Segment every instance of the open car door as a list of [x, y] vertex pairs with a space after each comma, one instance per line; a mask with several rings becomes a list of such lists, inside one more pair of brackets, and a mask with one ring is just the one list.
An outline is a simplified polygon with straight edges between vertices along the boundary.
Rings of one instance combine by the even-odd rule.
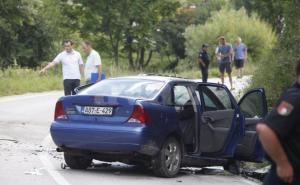
[[264, 158], [264, 152], [262, 147], [259, 141], [258, 136], [256, 132], [256, 125], [262, 118], [266, 116], [268, 110], [267, 106], [267, 102], [265, 94], [265, 90], [263, 88], [259, 88], [250, 91], [244, 95], [241, 99], [238, 104], [242, 113], [245, 118], [245, 134], [242, 140], [238, 143], [235, 154], [235, 158], [239, 160], [254, 162], [261, 162]]
[[212, 84], [200, 84], [198, 87], [199, 94], [201, 95], [202, 109], [203, 109], [201, 117], [199, 140], [200, 145], [199, 148], [202, 156], [209, 157], [233, 157], [236, 146], [241, 137], [243, 132], [241, 128], [241, 125], [243, 121], [240, 115], [239, 109], [237, 104], [234, 98], [230, 92], [226, 87], [222, 85]]

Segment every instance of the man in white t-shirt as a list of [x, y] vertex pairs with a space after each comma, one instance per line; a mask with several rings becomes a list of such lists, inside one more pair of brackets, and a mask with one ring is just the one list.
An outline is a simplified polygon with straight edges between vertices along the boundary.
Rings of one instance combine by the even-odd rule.
[[67, 40], [63, 43], [64, 47], [64, 51], [60, 53], [56, 56], [54, 60], [41, 70], [40, 73], [43, 74], [47, 72], [47, 70], [59, 64], [62, 64], [63, 82], [64, 88], [64, 92], [66, 96], [69, 95], [73, 95], [75, 94], [74, 89], [80, 85], [81, 74], [82, 76], [84, 72], [84, 66], [81, 54], [73, 49], [73, 43], [71, 40]]
[[82, 44], [82, 49], [87, 55], [87, 60], [85, 64], [85, 71], [84, 69], [85, 79], [87, 84], [92, 83], [92, 74], [98, 74], [98, 78], [97, 81], [99, 81], [101, 80], [102, 70], [101, 58], [98, 52], [93, 49], [92, 46], [91, 42], [87, 41], [84, 41]]

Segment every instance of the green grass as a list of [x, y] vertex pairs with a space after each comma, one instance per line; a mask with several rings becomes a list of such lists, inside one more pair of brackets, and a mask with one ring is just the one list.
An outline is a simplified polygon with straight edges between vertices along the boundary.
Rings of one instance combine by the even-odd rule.
[[[39, 75], [38, 70], [19, 68], [10, 68], [0, 72], [0, 96], [4, 96], [22, 94], [30, 92], [39, 92], [55, 90], [63, 90], [62, 77], [60, 67], [59, 65], [57, 68], [51, 70], [45, 75]], [[176, 70], [178, 72], [165, 72], [161, 70], [141, 71], [133, 71], [128, 69], [128, 67], [115, 67], [114, 65], [104, 64], [104, 70], [107, 77], [112, 77], [134, 75], [142, 73], [153, 73], [167, 75], [174, 75], [186, 78], [196, 79], [201, 77], [200, 72], [197, 65], [194, 65], [192, 68], [179, 64]], [[209, 70], [209, 78], [215, 77], [219, 77], [219, 74], [217, 66], [212, 66]], [[251, 75], [256, 68], [254, 64], [249, 63], [246, 67], [245, 74]], [[233, 75], [237, 75], [237, 72], [234, 68]], [[153, 68], [158, 69], [159, 67]]]
[[62, 82], [61, 75], [57, 74], [56, 76], [55, 71], [52, 71], [46, 75], [39, 75], [38, 71], [33, 70], [31, 69], [9, 68], [4, 71], [0, 71], [0, 96], [12, 95], [21, 94], [29, 92], [39, 92], [53, 90], [58, 90], [62, 89]]

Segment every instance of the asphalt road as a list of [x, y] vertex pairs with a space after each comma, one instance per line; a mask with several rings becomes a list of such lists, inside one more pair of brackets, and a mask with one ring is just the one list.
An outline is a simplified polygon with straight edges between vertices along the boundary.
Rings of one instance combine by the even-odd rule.
[[182, 169], [178, 177], [169, 179], [154, 177], [151, 171], [118, 163], [106, 163], [94, 161], [95, 166], [87, 170], [81, 170], [62, 169], [61, 164], [63, 161], [62, 155], [56, 152], [49, 133], [49, 127], [53, 117], [54, 107], [57, 99], [62, 96], [62, 92], [47, 92], [49, 93], [26, 94], [26, 95], [6, 97], [0, 98], [0, 185], [53, 185], [57, 184], [64, 185], [83, 185], [87, 184], [92, 185], [109, 185], [114, 184], [131, 185], [138, 184], [149, 185], [155, 183], [156, 185], [171, 184], [194, 185], [250, 185], [259, 184], [252, 181], [249, 181], [239, 176], [235, 176], [227, 173], [221, 170], [209, 170], [204, 173], [199, 169], [192, 168]]

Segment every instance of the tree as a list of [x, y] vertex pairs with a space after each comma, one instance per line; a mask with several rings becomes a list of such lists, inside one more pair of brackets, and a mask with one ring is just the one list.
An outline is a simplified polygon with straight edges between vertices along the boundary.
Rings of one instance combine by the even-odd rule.
[[64, 3], [67, 6], [73, 7], [77, 4], [81, 5], [80, 17], [76, 17], [75, 12], [71, 13], [67, 17], [75, 16], [75, 19], [82, 23], [79, 29], [82, 37], [91, 37], [88, 35], [99, 35], [103, 40], [107, 40], [110, 44], [110, 48], [116, 65], [119, 64], [120, 51], [126, 52], [129, 63], [130, 69], [144, 69], [150, 62], [156, 43], [154, 39], [154, 35], [160, 22], [166, 17], [170, 16], [175, 12], [179, 3], [168, 0], [156, 0], [152, 1], [146, 0], [125, 0], [121, 1], [113, 0], [101, 0], [97, 1], [89, 0], [74, 0], [73, 4]]
[[276, 42], [276, 37], [270, 25], [260, 20], [257, 16], [253, 15], [249, 17], [246, 13], [245, 9], [241, 9], [237, 11], [231, 9], [225, 8], [218, 12], [215, 12], [209, 20], [203, 25], [191, 26], [187, 27], [185, 34], [186, 42], [186, 52], [190, 59], [195, 60], [197, 56], [199, 50], [202, 44], [206, 43], [211, 46], [211, 53], [214, 53], [214, 49], [218, 43], [217, 39], [220, 35], [224, 35], [228, 42], [232, 43], [232, 44], [236, 41], [237, 37], [241, 37], [246, 44], [248, 48], [249, 57], [254, 62], [260, 61], [264, 57], [266, 53], [272, 49]]
[[3, 69], [14, 65], [18, 65], [22, 67], [36, 68], [42, 62], [49, 59], [49, 57], [52, 52], [55, 41], [59, 38], [60, 33], [58, 30], [59, 26], [55, 22], [59, 17], [56, 10], [55, 4], [49, 0], [39, 0], [35, 1], [25, 0], [12, 0], [10, 1], [0, 0], [0, 67]]
[[[300, 0], [282, 1], [275, 1], [281, 4], [280, 8], [282, 12], [282, 16], [284, 20], [284, 28], [281, 32], [279, 42], [273, 50], [268, 54], [260, 65], [258, 69], [253, 76], [252, 86], [262, 86], [266, 88], [267, 92], [267, 96], [271, 104], [274, 104], [279, 96], [281, 95], [282, 91], [290, 85], [295, 81], [294, 68], [295, 61], [300, 58], [300, 50], [299, 46], [300, 40]], [[276, 27], [276, 23], [272, 26]]]

